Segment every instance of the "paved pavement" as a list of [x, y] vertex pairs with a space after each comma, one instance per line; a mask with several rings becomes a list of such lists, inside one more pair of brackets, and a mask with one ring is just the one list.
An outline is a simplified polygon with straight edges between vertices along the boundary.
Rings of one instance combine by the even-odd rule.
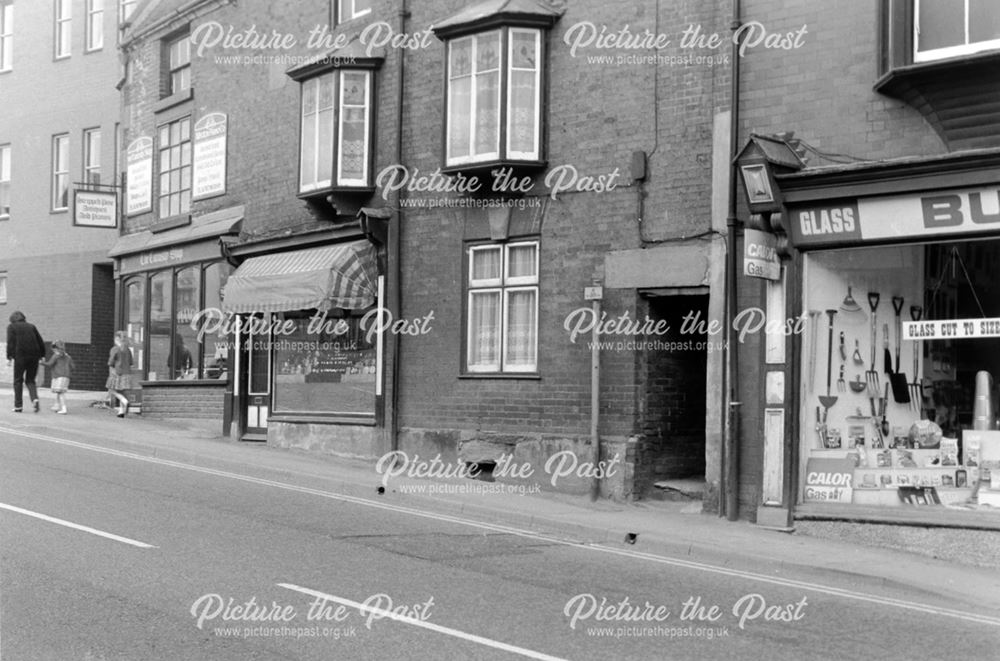
[[[219, 420], [158, 420], [134, 416], [118, 420], [110, 411], [88, 407], [89, 402], [102, 399], [104, 393], [71, 393], [70, 415], [56, 415], [46, 409], [52, 403], [44, 390], [42, 413], [10, 414], [10, 394], [0, 394], [0, 427], [64, 439], [69, 432], [74, 439], [143, 455], [299, 484], [361, 498], [544, 533], [566, 539], [611, 546], [632, 552], [665, 553], [708, 564], [728, 563], [735, 552], [746, 562], [746, 568], [782, 566], [803, 567], [832, 576], [854, 576], [858, 586], [872, 589], [892, 584], [919, 585], [921, 589], [946, 597], [971, 599], [989, 609], [1000, 609], [1000, 575], [994, 570], [965, 566], [912, 553], [773, 531], [744, 522], [728, 522], [688, 504], [663, 502], [619, 503], [544, 492], [527, 496], [516, 492], [495, 493], [490, 483], [463, 481], [439, 481], [401, 477], [392, 478], [384, 494], [377, 493], [382, 480], [370, 463], [303, 453], [223, 439]], [[623, 543], [627, 532], [636, 535], [634, 544]], [[447, 493], [448, 489], [465, 488], [465, 493]]]

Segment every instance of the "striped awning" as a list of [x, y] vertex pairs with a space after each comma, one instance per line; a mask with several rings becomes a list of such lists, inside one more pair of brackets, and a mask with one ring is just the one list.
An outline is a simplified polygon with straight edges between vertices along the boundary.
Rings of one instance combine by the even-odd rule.
[[377, 290], [377, 266], [375, 246], [365, 239], [353, 242], [249, 258], [230, 276], [223, 292], [223, 311], [237, 313], [270, 312], [327, 308], [364, 309], [374, 304]]

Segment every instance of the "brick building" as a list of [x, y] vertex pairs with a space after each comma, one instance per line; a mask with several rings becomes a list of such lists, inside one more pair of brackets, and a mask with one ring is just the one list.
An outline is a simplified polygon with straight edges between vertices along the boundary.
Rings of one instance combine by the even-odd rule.
[[[114, 4], [73, 0], [33, 2], [6, 0], [0, 3], [0, 155], [0, 302], [5, 320], [13, 310], [22, 310], [48, 342], [63, 339], [76, 364], [72, 388], [102, 389], [107, 373], [106, 362], [113, 335], [114, 280], [107, 250], [115, 242], [118, 219], [114, 211], [116, 160], [119, 64], [115, 46], [119, 17]], [[11, 378], [5, 362], [0, 367], [0, 378]]]
[[759, 50], [740, 59], [739, 141], [749, 197], [740, 201], [746, 226], [777, 236], [784, 272], [777, 282], [740, 278], [738, 306], [767, 306], [775, 320], [800, 318], [808, 322], [786, 338], [758, 335], [739, 348], [741, 374], [740, 500], [744, 511], [757, 510], [758, 522], [787, 526], [794, 518], [925, 521], [942, 510], [936, 525], [982, 527], [983, 512], [1000, 499], [1000, 450], [996, 417], [997, 335], [989, 320], [1000, 316], [1000, 292], [996, 290], [997, 222], [1000, 217], [1000, 125], [996, 109], [1000, 99], [1000, 8], [994, 3], [941, 3], [923, 0], [858, 3], [844, 1], [788, 7], [788, 3], [747, 0], [741, 9], [772, 31], [803, 36], [793, 48]]

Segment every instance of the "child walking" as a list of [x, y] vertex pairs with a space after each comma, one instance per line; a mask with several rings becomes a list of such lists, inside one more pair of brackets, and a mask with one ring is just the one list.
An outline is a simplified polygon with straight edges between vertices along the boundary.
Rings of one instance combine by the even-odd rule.
[[115, 335], [114, 344], [110, 352], [108, 363], [109, 369], [109, 374], [106, 385], [111, 396], [118, 400], [120, 406], [116, 410], [117, 417], [123, 418], [127, 415], [129, 407], [129, 401], [122, 392], [132, 388], [131, 373], [133, 359], [127, 334], [123, 331], [116, 331]]
[[55, 397], [55, 403], [51, 409], [59, 414], [67, 414], [65, 394], [67, 392], [74, 365], [72, 357], [66, 352], [64, 343], [60, 340], [52, 343], [53, 356], [47, 360], [41, 360], [40, 363], [51, 370], [51, 390]]

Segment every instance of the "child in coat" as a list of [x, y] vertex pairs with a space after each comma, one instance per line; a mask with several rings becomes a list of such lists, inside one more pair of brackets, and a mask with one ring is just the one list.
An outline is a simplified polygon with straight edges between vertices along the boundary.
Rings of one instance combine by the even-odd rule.
[[47, 360], [41, 360], [40, 363], [51, 370], [51, 388], [56, 400], [51, 409], [60, 414], [66, 414], [67, 410], [65, 397], [74, 365], [72, 358], [65, 350], [65, 345], [61, 340], [52, 343], [52, 357]]

